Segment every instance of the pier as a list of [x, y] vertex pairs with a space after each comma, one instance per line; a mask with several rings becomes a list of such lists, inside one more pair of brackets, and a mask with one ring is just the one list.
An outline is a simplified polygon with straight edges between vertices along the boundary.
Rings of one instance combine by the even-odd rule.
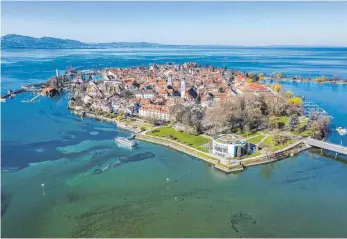
[[336, 153], [343, 154], [347, 155], [347, 147], [342, 145], [339, 145], [331, 143], [318, 140], [314, 139], [310, 137], [308, 138], [306, 138], [302, 141], [306, 144], [315, 147], [331, 151]]
[[14, 96], [17, 94], [19, 94], [25, 92], [25, 90], [23, 89], [18, 89], [20, 90], [15, 90], [15, 91], [2, 96], [1, 95], [1, 99], [5, 99], [9, 97]]
[[328, 118], [332, 119], [334, 118], [325, 111], [325, 110], [315, 103], [313, 102], [308, 101], [304, 101], [303, 103], [303, 107], [305, 112], [305, 115], [309, 117], [311, 116], [315, 116], [317, 117], [321, 116], [330, 117]]

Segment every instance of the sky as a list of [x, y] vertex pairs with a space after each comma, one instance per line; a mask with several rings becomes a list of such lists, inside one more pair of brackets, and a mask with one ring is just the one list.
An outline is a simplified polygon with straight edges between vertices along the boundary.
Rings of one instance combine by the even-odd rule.
[[1, 35], [12, 34], [18, 34], [39, 37], [45, 36], [79, 40], [85, 42], [148, 42], [172, 44], [202, 44], [251, 46], [278, 45], [347, 46], [347, 2], [81, 2], [7, 2], [1, 1]]

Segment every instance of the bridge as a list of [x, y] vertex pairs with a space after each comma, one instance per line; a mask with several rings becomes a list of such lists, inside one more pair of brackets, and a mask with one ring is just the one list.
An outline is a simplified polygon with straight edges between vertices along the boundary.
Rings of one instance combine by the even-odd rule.
[[331, 143], [318, 140], [314, 139], [310, 137], [308, 137], [303, 140], [304, 143], [311, 146], [319, 148], [324, 149], [335, 152], [340, 154], [344, 154], [347, 155], [347, 147], [342, 145], [339, 145]]

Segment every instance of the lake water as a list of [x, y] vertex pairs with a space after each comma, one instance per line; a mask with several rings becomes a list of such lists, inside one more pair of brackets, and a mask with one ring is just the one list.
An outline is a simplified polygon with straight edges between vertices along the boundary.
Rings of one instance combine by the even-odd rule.
[[[20, 101], [30, 98], [31, 94], [24, 94], [1, 104], [2, 214], [2, 237], [345, 237], [347, 233], [347, 189], [347, 160], [342, 158], [326, 157], [315, 151], [308, 151], [275, 163], [249, 168], [242, 173], [226, 175], [200, 160], [164, 147], [143, 142], [131, 150], [118, 147], [113, 140], [117, 135], [130, 135], [124, 131], [119, 131], [113, 124], [75, 117], [66, 109], [67, 101], [57, 105], [58, 99], [43, 99], [38, 103], [28, 104]], [[347, 48], [296, 48], [286, 49], [246, 48], [223, 48], [219, 49], [148, 49], [15, 51], [2, 53], [2, 92], [25, 83], [40, 82], [53, 75], [56, 68], [62, 69], [70, 65], [84, 69], [94, 67], [112, 66], [123, 67], [154, 63], [195, 61], [202, 64], [213, 64], [230, 68], [260, 72], [282, 71], [289, 74], [316, 75], [321, 74], [347, 76]], [[293, 83], [285, 82], [283, 86], [319, 104], [334, 117], [332, 127], [341, 126], [347, 127], [347, 85], [338, 85], [307, 83]], [[141, 161], [125, 163], [116, 168], [111, 168], [102, 174], [96, 175], [92, 172], [100, 164], [139, 154], [150, 151], [156, 156]], [[332, 132], [328, 140], [347, 145], [347, 138]]]

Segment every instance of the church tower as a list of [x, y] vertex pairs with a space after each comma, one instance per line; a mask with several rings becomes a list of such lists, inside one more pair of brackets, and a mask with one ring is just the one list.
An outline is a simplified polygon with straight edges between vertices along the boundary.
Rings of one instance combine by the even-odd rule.
[[181, 98], [183, 98], [185, 94], [186, 90], [185, 85], [185, 80], [183, 79], [181, 79]]
[[170, 74], [168, 77], [167, 86], [172, 86], [172, 78]]

